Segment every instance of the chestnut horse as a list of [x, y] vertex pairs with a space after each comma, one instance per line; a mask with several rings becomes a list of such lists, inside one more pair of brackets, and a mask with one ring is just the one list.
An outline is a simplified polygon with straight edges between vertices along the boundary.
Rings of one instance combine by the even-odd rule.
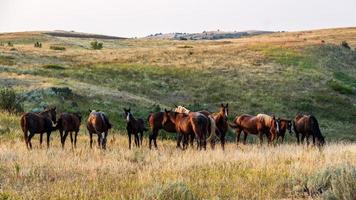
[[237, 134], [236, 143], [238, 144], [240, 139], [240, 135], [243, 130], [244, 134], [244, 140], [243, 144], [246, 144], [247, 135], [250, 134], [258, 135], [260, 142], [261, 146], [263, 142], [263, 137], [264, 133], [266, 135], [268, 139], [268, 143], [272, 142], [276, 137], [279, 133], [279, 124], [275, 118], [274, 116], [269, 116], [265, 114], [259, 114], [255, 116], [244, 114], [245, 115], [238, 116], [234, 119], [233, 123], [229, 125], [235, 129]]
[[32, 145], [31, 141], [32, 137], [36, 134], [40, 134], [40, 144], [42, 147], [43, 135], [45, 133], [47, 133], [47, 148], [49, 148], [50, 139], [50, 135], [53, 130], [55, 130], [55, 127], [52, 127], [53, 123], [56, 123], [56, 107], [52, 108], [49, 108], [39, 113], [30, 112], [22, 115], [20, 121], [21, 127], [24, 134], [24, 138], [26, 143], [26, 147], [29, 149], [32, 149]]
[[[124, 113], [127, 124], [126, 128], [128, 133], [129, 145], [129, 149], [131, 149], [131, 135], [134, 134], [135, 140], [135, 145], [138, 147], [142, 146], [143, 136], [144, 131], [146, 131], [149, 129], [146, 129], [145, 125], [144, 120], [140, 118], [136, 119], [134, 117], [131, 112], [131, 108], [127, 109], [124, 108]], [[140, 133], [140, 137], [139, 135]]]
[[284, 140], [286, 131], [288, 130], [291, 135], [292, 133], [292, 120], [290, 120], [282, 118], [281, 119], [277, 118], [277, 121], [280, 125], [279, 134], [278, 134], [276, 139], [278, 143], [279, 138], [281, 138], [281, 141], [283, 144]]
[[228, 108], [228, 104], [224, 105], [225, 104], [221, 104], [220, 109], [218, 113], [214, 113], [212, 114], [215, 121], [216, 127], [216, 133], [219, 137], [221, 144], [222, 149], [224, 150], [225, 144], [225, 137], [228, 130], [228, 114], [229, 110]]
[[157, 137], [160, 129], [162, 129], [170, 133], [176, 133], [175, 125], [169, 121], [163, 124], [164, 112], [157, 112], [155, 113], [150, 113], [147, 119], [148, 122], [150, 126], [151, 132], [149, 135], [149, 146], [150, 150], [152, 146], [152, 140], [156, 149], [157, 149]]
[[[60, 133], [62, 148], [64, 148], [66, 138], [67, 138], [69, 132], [72, 147], [73, 149], [73, 132], [75, 132], [74, 139], [74, 148], [76, 148], [77, 138], [81, 122], [81, 115], [78, 113], [61, 113], [61, 114], [57, 122], [57, 126], [56, 126]], [[64, 135], [63, 133], [64, 131]]]
[[300, 143], [299, 136], [300, 133], [302, 135], [301, 140], [303, 144], [304, 139], [305, 137], [307, 141], [307, 145], [309, 145], [309, 138], [311, 135], [313, 139], [313, 143], [315, 146], [315, 139], [316, 137], [318, 146], [323, 146], [325, 143], [325, 139], [323, 135], [321, 133], [317, 119], [312, 115], [305, 115], [297, 114], [293, 122], [293, 125], [295, 133], [297, 138], [298, 144]]
[[102, 111], [89, 110], [90, 114], [87, 120], [87, 127], [90, 137], [90, 148], [92, 148], [93, 138], [92, 140], [93, 134], [97, 134], [98, 136], [98, 144], [99, 148], [101, 148], [106, 149], [106, 145], [108, 132], [112, 127], [111, 123], [110, 123], [108, 118], [105, 113], [101, 112]]
[[[216, 126], [215, 120], [213, 116], [209, 111], [204, 110], [200, 111], [197, 111], [197, 112], [202, 114], [209, 118], [209, 136], [206, 140], [210, 141], [211, 147], [213, 150], [215, 146], [215, 137], [217, 137], [217, 133], [216, 133], [218, 130]], [[187, 115], [192, 114], [192, 111], [182, 106], [179, 106], [175, 105], [176, 108], [174, 110], [175, 112], [189, 114]], [[186, 137], [183, 137], [183, 143], [187, 144], [188, 139], [190, 138], [190, 142], [191, 146], [193, 146], [193, 142], [195, 137], [194, 133], [193, 133], [188, 136], [187, 134]]]
[[[162, 124], [171, 123], [173, 123], [178, 134], [177, 147], [177, 148], [181, 148], [180, 143], [184, 135], [189, 135], [193, 133], [196, 137], [198, 142], [198, 147], [201, 151], [202, 148], [206, 149], [206, 137], [209, 131], [209, 118], [202, 114], [197, 112], [193, 112], [188, 115], [188, 114], [165, 110], [165, 111]], [[183, 149], [185, 149], [185, 145], [183, 145]]]

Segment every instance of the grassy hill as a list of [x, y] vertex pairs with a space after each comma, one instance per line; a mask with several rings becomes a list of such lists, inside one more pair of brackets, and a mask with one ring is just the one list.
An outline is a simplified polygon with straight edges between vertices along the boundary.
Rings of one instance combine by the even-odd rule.
[[[118, 40], [99, 40], [105, 44], [103, 50], [92, 50], [89, 43], [96, 39], [63, 37], [54, 37], [41, 32], [8, 33], [0, 35], [0, 83], [16, 89], [23, 98], [26, 111], [40, 108], [44, 105], [57, 105], [60, 111], [80, 111], [85, 115], [89, 108], [101, 109], [109, 113], [117, 129], [122, 129], [124, 121], [121, 115], [123, 107], [132, 107], [135, 115], [145, 117], [151, 111], [172, 107], [173, 104], [183, 104], [194, 110], [203, 108], [215, 112], [221, 102], [228, 102], [230, 106], [230, 120], [239, 114], [246, 113], [254, 114], [261, 113], [274, 114], [281, 117], [293, 118], [298, 112], [315, 114], [320, 122], [322, 131], [328, 139], [355, 140], [356, 94], [356, 55], [355, 50], [342, 47], [340, 42], [345, 41], [352, 47], [356, 46], [356, 28], [345, 28], [287, 33], [278, 33], [238, 39], [211, 41], [181, 41], [136, 39]], [[52, 92], [52, 87], [60, 88], [69, 87], [68, 94]], [[66, 50], [51, 50], [50, 46], [64, 47]], [[34, 48], [34, 42], [42, 42], [42, 48]], [[12, 43], [13, 47], [8, 46], [8, 42]]]
[[[47, 105], [56, 105], [59, 112], [70, 111], [80, 111], [86, 119], [88, 109], [98, 109], [107, 112], [114, 125], [108, 140], [108, 150], [89, 149], [89, 140], [85, 126], [81, 127], [77, 149], [71, 149], [69, 138], [63, 151], [60, 146], [58, 132], [52, 133], [51, 149], [47, 150], [38, 146], [38, 134], [33, 138], [34, 150], [28, 151], [25, 146], [19, 124], [19, 115], [0, 110], [0, 199], [292, 199], [354, 199], [356, 174], [356, 145], [351, 142], [356, 140], [356, 28], [346, 28], [286, 33], [277, 33], [237, 39], [209, 41], [189, 41], [130, 39], [104, 39], [80, 37], [59, 37], [40, 32], [29, 32], [0, 34], [0, 86], [15, 89], [26, 111], [38, 111]], [[149, 112], [171, 107], [175, 104], [182, 104], [194, 110], [205, 109], [216, 111], [221, 102], [228, 102], [230, 107], [229, 120], [242, 113], [265, 113], [292, 119], [298, 112], [314, 114], [318, 118], [322, 133], [326, 135], [327, 145], [321, 149], [295, 145], [294, 136], [287, 135], [289, 144], [272, 146], [252, 144], [235, 146], [232, 142], [235, 137], [231, 129], [228, 136], [229, 142], [224, 152], [220, 149], [203, 151], [192, 149], [186, 151], [176, 150], [174, 140], [162, 140], [162, 138], [174, 138], [174, 134], [161, 133], [159, 140], [159, 150], [148, 150], [146, 138], [142, 149], [127, 150], [128, 144], [124, 129], [123, 107], [130, 107], [135, 116], [146, 118]], [[104, 43], [104, 49], [92, 50], [90, 44], [94, 40]], [[342, 41], [347, 42], [351, 49], [341, 46]], [[36, 42], [42, 43], [41, 49], [33, 47]]]

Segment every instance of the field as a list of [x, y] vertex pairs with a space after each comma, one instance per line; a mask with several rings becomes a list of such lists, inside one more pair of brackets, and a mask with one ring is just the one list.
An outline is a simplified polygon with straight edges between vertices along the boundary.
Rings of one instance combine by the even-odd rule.
[[[90, 44], [94, 39], [86, 38], [56, 37], [40, 32], [29, 32], [0, 34], [0, 86], [14, 89], [25, 111], [40, 111], [44, 105], [57, 106], [59, 112], [78, 111], [86, 118], [88, 109], [99, 109], [107, 113], [115, 127], [109, 135], [109, 150], [88, 149], [88, 136], [84, 125], [81, 129], [78, 149], [71, 150], [69, 141], [64, 151], [59, 148], [59, 133], [52, 133], [52, 147], [48, 150], [38, 147], [38, 135], [34, 139], [35, 148], [31, 151], [26, 150], [19, 124], [19, 114], [11, 114], [5, 111], [0, 111], [0, 199], [290, 199], [320, 198], [333, 199], [355, 199], [356, 187], [356, 77], [356, 28], [344, 28], [286, 33], [276, 33], [236, 39], [209, 41], [204, 40], [188, 41], [149, 39], [97, 39], [105, 45], [102, 50], [92, 50]], [[258, 147], [255, 137], [249, 136], [249, 144], [236, 146], [232, 129], [227, 136], [229, 143], [226, 151], [216, 150], [198, 151], [191, 149], [183, 152], [174, 148], [175, 135], [162, 132], [159, 137], [159, 150], [148, 151], [146, 138], [142, 149], [128, 150], [124, 127], [123, 108], [131, 107], [134, 116], [146, 118], [149, 112], [170, 108], [175, 104], [185, 105], [193, 110], [204, 109], [216, 112], [220, 103], [229, 103], [229, 120], [242, 113], [256, 114], [264, 113], [292, 119], [298, 112], [314, 114], [318, 118], [321, 130], [328, 143], [323, 149], [296, 145], [294, 136], [288, 134], [286, 144]], [[42, 48], [34, 48], [34, 42], [42, 42]], [[351, 49], [340, 45], [345, 40]]]

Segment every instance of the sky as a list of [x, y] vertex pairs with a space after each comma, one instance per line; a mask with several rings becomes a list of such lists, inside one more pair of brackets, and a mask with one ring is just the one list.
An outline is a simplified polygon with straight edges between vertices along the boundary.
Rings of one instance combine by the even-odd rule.
[[190, 33], [215, 30], [230, 31], [257, 30], [280, 31], [294, 31], [327, 28], [356, 26], [356, 0], [149, 0], [31, 0], [0, 0], [0, 32], [32, 31], [39, 30], [47, 31], [54, 30], [63, 30], [102, 34], [126, 37], [140, 37], [156, 33], [186, 32]]

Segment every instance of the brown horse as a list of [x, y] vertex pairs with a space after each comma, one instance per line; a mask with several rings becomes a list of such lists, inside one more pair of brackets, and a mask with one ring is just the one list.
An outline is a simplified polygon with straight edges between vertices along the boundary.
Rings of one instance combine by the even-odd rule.
[[[177, 147], [177, 148], [181, 148], [180, 143], [184, 135], [189, 135], [193, 132], [198, 142], [198, 147], [201, 151], [202, 148], [206, 149], [206, 137], [209, 131], [209, 119], [204, 115], [200, 113], [194, 112], [190, 114], [180, 113], [172, 111], [169, 111], [165, 110], [165, 114], [164, 115], [162, 124], [171, 123], [173, 123], [178, 134]], [[185, 145], [183, 145], [183, 149], [185, 149]]]
[[[131, 135], [134, 134], [135, 140], [135, 144], [138, 148], [139, 147], [142, 145], [143, 137], [143, 133], [148, 130], [145, 126], [144, 120], [140, 118], [136, 119], [134, 117], [131, 112], [131, 108], [127, 109], [124, 108], [124, 113], [127, 124], [126, 128], [128, 133], [129, 145], [129, 149], [131, 149]], [[140, 137], [139, 135], [140, 133]]]
[[47, 133], [47, 148], [49, 148], [50, 139], [50, 135], [53, 130], [55, 130], [55, 127], [52, 127], [53, 123], [56, 123], [56, 108], [54, 107], [55, 108], [50, 108], [46, 109], [42, 112], [38, 113], [34, 113], [32, 112], [26, 113], [21, 116], [20, 122], [22, 130], [24, 133], [24, 138], [26, 143], [26, 147], [30, 149], [32, 149], [32, 145], [31, 141], [32, 137], [36, 134], [40, 134], [40, 144], [42, 147], [43, 135], [45, 133]]
[[215, 121], [216, 127], [216, 133], [219, 137], [221, 144], [222, 149], [224, 150], [225, 144], [225, 137], [228, 130], [228, 114], [229, 110], [228, 108], [228, 104], [225, 105], [221, 103], [220, 110], [218, 113], [214, 113], [212, 114]]
[[[207, 139], [209, 142], [210, 140], [211, 148], [214, 149], [215, 145], [215, 139], [218, 135], [220, 138], [219, 130], [217, 126], [216, 127], [216, 122], [221, 122], [219, 121], [220, 119], [219, 118], [215, 118], [214, 115], [216, 116], [220, 113], [213, 113], [213, 114], [208, 111], [204, 110], [200, 111], [197, 111], [197, 112], [202, 114], [209, 118], [209, 135]], [[176, 112], [190, 114], [193, 112], [183, 106], [179, 106], [175, 105], [176, 108], [173, 110]], [[193, 146], [193, 142], [195, 137], [194, 133], [190, 135], [189, 136], [189, 137], [184, 137], [184, 142], [186, 145], [189, 138], [190, 138], [190, 142], [191, 146]], [[223, 112], [227, 112], [227, 110], [225, 108]], [[222, 146], [224, 150], [224, 146], [222, 144]], [[221, 104], [222, 106], [224, 105], [222, 104]], [[223, 114], [224, 116], [226, 115], [224, 114]], [[223, 143], [225, 142], [224, 140]]]
[[301, 142], [303, 143], [305, 137], [307, 141], [307, 145], [309, 145], [309, 138], [311, 135], [313, 139], [313, 143], [315, 146], [315, 139], [316, 137], [318, 146], [323, 146], [325, 143], [325, 138], [321, 133], [317, 119], [312, 115], [305, 115], [297, 114], [293, 122], [293, 127], [297, 138], [298, 144], [300, 143], [299, 136], [300, 133], [301, 135]]
[[279, 127], [280, 127], [277, 121], [274, 116], [270, 116], [263, 114], [259, 114], [255, 116], [244, 114], [245, 115], [238, 116], [234, 119], [233, 123], [229, 125], [235, 129], [237, 134], [236, 143], [238, 144], [240, 139], [240, 135], [243, 130], [244, 134], [244, 142], [242, 143], [246, 144], [247, 135], [250, 134], [258, 135], [260, 141], [261, 146], [263, 142], [263, 137], [264, 133], [266, 135], [268, 139], [268, 143], [272, 142], [276, 137], [279, 133]]
[[[68, 135], [69, 132], [70, 134], [70, 138], [72, 146], [73, 149], [73, 132], [75, 132], [74, 139], [74, 146], [76, 149], [77, 137], [79, 131], [81, 120], [81, 115], [78, 113], [61, 113], [61, 114], [57, 122], [57, 129], [59, 130], [61, 139], [62, 148], [64, 148], [66, 138]], [[63, 133], [64, 131], [64, 135]]]
[[281, 138], [281, 141], [283, 144], [284, 140], [286, 131], [288, 130], [291, 135], [292, 133], [292, 120], [285, 119], [281, 118], [282, 119], [278, 118], [277, 117], [277, 121], [280, 125], [279, 134], [277, 135], [277, 139], [276, 139], [278, 143], [279, 138]]
[[160, 129], [162, 129], [170, 133], [176, 133], [175, 125], [169, 121], [163, 124], [164, 112], [157, 112], [155, 113], [150, 113], [147, 119], [148, 122], [150, 126], [151, 132], [149, 135], [149, 146], [150, 150], [152, 146], [152, 140], [156, 149], [157, 149], [157, 137]]
[[108, 132], [112, 127], [111, 123], [110, 123], [108, 118], [105, 113], [101, 112], [102, 111], [89, 110], [90, 114], [87, 120], [87, 127], [90, 137], [90, 148], [92, 148], [93, 138], [92, 140], [93, 134], [97, 134], [98, 136], [98, 144], [99, 148], [101, 148], [106, 149], [106, 145]]

